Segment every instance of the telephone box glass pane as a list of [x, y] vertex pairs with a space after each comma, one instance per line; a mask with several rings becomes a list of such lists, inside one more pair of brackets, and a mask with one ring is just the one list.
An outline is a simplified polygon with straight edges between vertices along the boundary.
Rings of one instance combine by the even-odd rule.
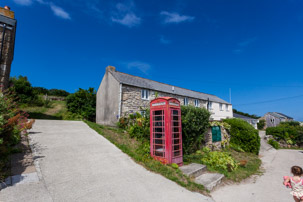
[[165, 137], [164, 118], [164, 111], [162, 110], [155, 110], [157, 111], [153, 111], [153, 151], [153, 155], [160, 157], [165, 157]]
[[180, 138], [181, 134], [180, 125], [181, 127], [180, 118], [180, 111], [178, 110], [172, 110], [171, 112], [172, 122], [171, 127], [172, 125], [172, 145], [173, 157], [177, 157], [181, 155], [181, 151], [180, 153], [181, 147], [181, 142]]

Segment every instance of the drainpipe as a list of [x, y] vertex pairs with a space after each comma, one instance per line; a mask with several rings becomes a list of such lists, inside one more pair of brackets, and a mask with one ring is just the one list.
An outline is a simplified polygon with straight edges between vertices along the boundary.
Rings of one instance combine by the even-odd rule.
[[6, 28], [6, 24], [3, 24], [3, 28], [2, 39], [1, 43], [0, 56], [0, 64], [2, 61], [2, 55], [4, 43], [4, 40]]
[[121, 111], [122, 99], [122, 83], [120, 83], [119, 99], [119, 106], [118, 117], [120, 120], [121, 115]]

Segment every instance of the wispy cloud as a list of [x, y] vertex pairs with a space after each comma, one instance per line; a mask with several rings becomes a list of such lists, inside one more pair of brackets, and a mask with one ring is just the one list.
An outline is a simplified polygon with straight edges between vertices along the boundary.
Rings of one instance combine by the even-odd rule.
[[250, 45], [254, 43], [256, 41], [257, 41], [258, 38], [256, 37], [250, 37], [252, 38], [248, 38], [242, 41], [237, 44], [237, 49], [236, 47], [233, 51], [234, 54], [242, 54], [240, 53], [244, 52], [245, 48]]
[[47, 6], [51, 9], [55, 16], [59, 17], [63, 19], [71, 19], [70, 14], [63, 9], [63, 8], [56, 5], [52, 2], [43, 0], [14, 0], [15, 3], [19, 5], [26, 6], [28, 6], [34, 3], [35, 2], [39, 3], [39, 4]]
[[70, 15], [64, 10], [62, 10], [64, 9], [55, 5], [51, 4], [50, 7], [54, 14], [55, 15], [61, 18], [66, 19], [71, 19]]
[[194, 20], [196, 18], [192, 16], [180, 15], [179, 13], [173, 12], [172, 12], [163, 11], [159, 14], [164, 17], [164, 21], [162, 21], [166, 24], [171, 23], [175, 23], [175, 24], [183, 22], [189, 22]]
[[133, 10], [135, 6], [133, 1], [131, 1], [128, 5], [120, 3], [119, 2], [116, 6], [116, 10], [111, 17], [112, 22], [118, 23], [126, 26], [130, 28], [141, 24], [141, 18], [136, 15]]
[[21, 5], [27, 6], [32, 4], [34, 2], [31, 0], [13, 0], [16, 4]]
[[170, 44], [171, 42], [172, 41], [167, 39], [163, 36], [160, 36], [160, 42], [163, 44]]
[[151, 65], [150, 64], [138, 61], [133, 61], [135, 62], [131, 62], [127, 64], [127, 66], [129, 69], [133, 69], [134, 68], [144, 73], [145, 74], [149, 73], [148, 72], [151, 67]]
[[247, 46], [251, 44], [257, 40], [257, 37], [251, 37], [253, 38], [249, 38], [239, 43], [238, 42], [238, 46], [243, 47]]

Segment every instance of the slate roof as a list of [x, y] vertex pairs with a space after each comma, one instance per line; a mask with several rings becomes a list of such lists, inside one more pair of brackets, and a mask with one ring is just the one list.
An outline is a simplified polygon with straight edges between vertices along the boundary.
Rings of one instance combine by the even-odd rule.
[[256, 119], [242, 115], [241, 114], [233, 113], [233, 117], [247, 120], [258, 120]]
[[204, 100], [208, 100], [220, 103], [229, 104], [231, 104], [222, 99], [214, 95], [199, 92], [186, 89], [155, 81], [135, 76], [120, 72], [116, 71], [110, 71], [110, 72], [116, 80], [123, 84], [125, 84], [142, 88], [149, 89], [157, 91], [162, 92], [179, 95], [192, 98]]
[[286, 119], [285, 118], [289, 119], [293, 119], [293, 118], [281, 113], [275, 112], [268, 112], [268, 114], [270, 114], [275, 117], [280, 118]]

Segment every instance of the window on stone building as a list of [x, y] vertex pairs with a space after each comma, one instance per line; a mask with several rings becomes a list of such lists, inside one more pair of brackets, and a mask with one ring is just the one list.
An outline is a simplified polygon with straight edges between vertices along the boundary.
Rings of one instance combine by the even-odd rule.
[[197, 99], [195, 99], [195, 107], [199, 107], [199, 100]]
[[221, 111], [223, 111], [223, 104], [221, 103], [219, 104], [220, 110]]
[[188, 98], [186, 96], [184, 99], [184, 105], [187, 106], [188, 104]]
[[149, 96], [149, 91], [145, 89], [142, 89], [141, 92], [141, 98], [144, 99], [148, 100]]
[[229, 111], [229, 107], [227, 103], [225, 106], [226, 111]]
[[213, 108], [212, 107], [212, 103], [213, 102], [209, 101], [208, 106], [208, 110], [212, 110]]

